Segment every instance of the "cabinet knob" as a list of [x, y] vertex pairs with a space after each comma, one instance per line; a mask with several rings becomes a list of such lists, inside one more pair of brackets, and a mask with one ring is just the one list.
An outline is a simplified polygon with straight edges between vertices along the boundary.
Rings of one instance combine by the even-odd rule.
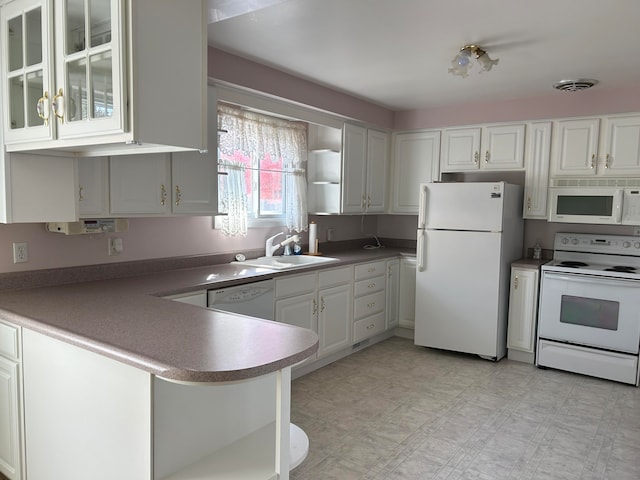
[[175, 206], [180, 205], [182, 198], [180, 189], [178, 185], [176, 185], [175, 190]]
[[490, 156], [490, 152], [487, 150], [485, 154], [485, 164], [488, 164], [489, 162]]
[[604, 166], [605, 169], [608, 169], [610, 166], [610, 154], [606, 154]]
[[595, 154], [592, 154], [590, 165], [590, 169], [594, 169], [596, 165], [596, 158]]
[[531, 198], [529, 195], [527, 198], [527, 210], [530, 211], [532, 207], [532, 203]]
[[44, 121], [44, 125], [48, 127], [49, 115], [49, 101], [48, 103], [49, 96], [48, 91], [44, 91], [43, 95], [37, 102], [36, 109], [39, 117]]
[[479, 153], [477, 150], [474, 155], [474, 164], [477, 165], [479, 164]]
[[517, 289], [518, 287], [519, 282], [519, 278], [517, 274], [514, 279], [514, 289]]

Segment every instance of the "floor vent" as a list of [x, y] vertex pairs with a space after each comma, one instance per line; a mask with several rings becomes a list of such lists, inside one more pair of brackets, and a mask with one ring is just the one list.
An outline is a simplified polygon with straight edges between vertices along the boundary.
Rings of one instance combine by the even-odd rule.
[[352, 346], [352, 350], [356, 350], [363, 347], [367, 346], [370, 343], [368, 338], [357, 343]]

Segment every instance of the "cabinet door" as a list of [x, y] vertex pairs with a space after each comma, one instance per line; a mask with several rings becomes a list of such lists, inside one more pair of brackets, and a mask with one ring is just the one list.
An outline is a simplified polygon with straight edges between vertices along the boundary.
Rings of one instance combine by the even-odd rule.
[[319, 307], [318, 322], [318, 329], [319, 343], [318, 358], [348, 347], [351, 343], [352, 318], [353, 318], [352, 310], [353, 300], [350, 286], [341, 285], [325, 289], [319, 291], [318, 296]]
[[419, 184], [428, 183], [438, 179], [440, 152], [440, 131], [428, 131], [426, 132], [405, 133], [395, 134], [393, 141], [392, 174], [392, 198], [390, 208], [390, 213], [398, 213], [417, 214], [419, 207]]
[[124, 132], [125, 128], [126, 108], [127, 104], [124, 94], [124, 47], [123, 36], [124, 0], [106, 0], [101, 2], [89, 1], [54, 1], [56, 22], [54, 55], [56, 80], [52, 100], [52, 108], [61, 119], [57, 124], [57, 137], [61, 139], [70, 138], [91, 134]]
[[416, 258], [402, 258], [400, 265], [399, 305], [399, 326], [405, 328], [414, 329], [415, 325], [415, 305], [416, 283]]
[[399, 297], [400, 275], [400, 261], [396, 259], [387, 261], [386, 297], [386, 329], [395, 328], [399, 322]]
[[212, 153], [186, 152], [172, 153], [171, 169], [172, 187], [172, 209], [174, 213], [199, 215], [215, 215], [217, 211], [217, 162], [215, 157]]
[[482, 129], [482, 136], [481, 143], [482, 147], [481, 158], [481, 168], [487, 170], [518, 170], [523, 168], [524, 164], [524, 148], [525, 126], [523, 123], [518, 125], [507, 125], [487, 126]]
[[480, 164], [480, 152], [481, 130], [480, 126], [475, 128], [447, 129], [443, 131], [442, 144], [441, 172], [450, 172], [473, 171], [478, 169]]
[[538, 270], [526, 269], [513, 268], [511, 274], [511, 284], [509, 306], [508, 329], [508, 348], [529, 352], [534, 352], [535, 331], [537, 312], [538, 280]]
[[0, 429], [0, 471], [12, 479], [21, 479], [21, 426], [19, 382], [19, 363], [0, 357], [0, 425], [3, 425]]
[[79, 211], [80, 217], [103, 217], [108, 215], [108, 204], [109, 200], [108, 189], [108, 157], [89, 157], [78, 159], [78, 195]]
[[603, 126], [603, 136], [601, 168], [600, 173], [604, 175], [615, 176], [636, 176], [640, 175], [640, 116], [627, 116], [623, 117], [610, 117], [605, 120]]
[[110, 209], [112, 214], [161, 214], [169, 212], [171, 199], [170, 195], [169, 166], [169, 154], [142, 154], [140, 155], [118, 155], [110, 158]]
[[596, 174], [598, 144], [599, 118], [592, 119], [564, 120], [555, 122], [553, 131], [552, 150], [552, 171], [554, 175], [561, 176], [571, 175], [576, 176], [591, 176]]
[[549, 169], [551, 130], [551, 122], [541, 122], [528, 125], [527, 141], [525, 159], [525, 173], [523, 217], [534, 219], [546, 219], [548, 215], [547, 208], [547, 200]]
[[345, 124], [343, 135], [342, 181], [342, 213], [360, 213], [364, 212], [366, 205], [366, 166], [367, 144], [367, 129], [355, 125]]
[[276, 300], [275, 305], [275, 320], [279, 322], [313, 330], [314, 332], [318, 332], [317, 323], [317, 317], [318, 305], [315, 291], [313, 292], [293, 297]]
[[54, 135], [54, 123], [50, 109], [50, 101], [53, 95], [51, 83], [52, 73], [50, 69], [49, 30], [51, 22], [50, 2], [41, 0], [25, 0], [5, 3], [0, 10], [2, 42], [0, 42], [3, 85], [2, 94], [4, 98], [3, 118], [4, 130], [4, 143], [9, 144], [26, 140], [35, 141], [52, 139]]
[[366, 172], [367, 176], [366, 195], [366, 209], [367, 213], [384, 213], [386, 205], [387, 172], [389, 153], [389, 134], [374, 130], [368, 130], [367, 135], [367, 153]]

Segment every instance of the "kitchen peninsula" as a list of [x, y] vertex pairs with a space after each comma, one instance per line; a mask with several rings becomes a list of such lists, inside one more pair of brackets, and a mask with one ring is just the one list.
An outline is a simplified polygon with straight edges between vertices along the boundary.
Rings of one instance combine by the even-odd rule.
[[24, 431], [18, 430], [12, 440], [17, 444], [26, 440], [26, 461], [19, 459], [18, 470], [25, 469], [30, 480], [58, 478], [73, 479], [174, 479], [198, 478], [217, 479], [287, 479], [289, 470], [290, 400], [291, 366], [314, 354], [319, 345], [316, 333], [288, 325], [203, 309], [153, 296], [188, 288], [204, 288], [209, 278], [235, 280], [242, 270], [224, 264], [214, 273], [207, 267], [139, 277], [3, 291], [0, 297], [0, 347], [4, 356], [8, 351], [18, 378], [16, 389], [24, 392]]

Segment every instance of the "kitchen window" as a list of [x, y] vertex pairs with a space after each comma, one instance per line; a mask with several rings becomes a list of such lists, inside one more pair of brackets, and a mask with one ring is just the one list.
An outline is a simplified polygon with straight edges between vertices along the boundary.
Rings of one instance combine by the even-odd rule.
[[227, 214], [216, 219], [216, 228], [221, 228], [226, 235], [246, 235], [248, 227], [284, 225], [291, 231], [299, 232], [307, 229], [306, 179], [307, 123], [286, 120], [226, 105], [218, 105], [218, 126], [220, 130], [218, 148], [219, 170], [226, 175], [219, 175], [219, 199], [220, 211]]

